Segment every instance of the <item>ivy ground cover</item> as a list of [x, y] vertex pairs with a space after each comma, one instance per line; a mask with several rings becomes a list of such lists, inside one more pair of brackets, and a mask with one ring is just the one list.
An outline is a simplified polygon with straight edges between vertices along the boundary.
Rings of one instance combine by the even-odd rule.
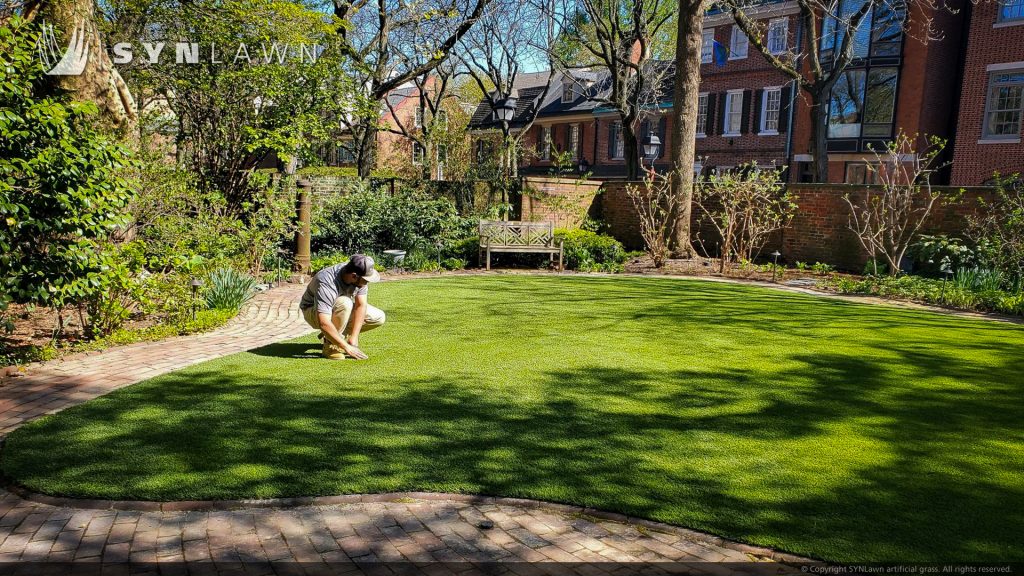
[[420, 490], [526, 497], [619, 511], [833, 561], [1024, 561], [1024, 327], [721, 283], [649, 278], [528, 276], [455, 277], [375, 284], [370, 300], [388, 313], [388, 325], [363, 337], [368, 362], [322, 360], [314, 336], [229, 356], [150, 380], [26, 425], [8, 437], [0, 462], [6, 476], [40, 493], [95, 498], [174, 500], [265, 497]]

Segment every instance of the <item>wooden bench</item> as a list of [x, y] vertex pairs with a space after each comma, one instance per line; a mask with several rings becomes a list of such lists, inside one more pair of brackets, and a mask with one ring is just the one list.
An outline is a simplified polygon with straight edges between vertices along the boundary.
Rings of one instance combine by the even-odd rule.
[[558, 269], [563, 270], [563, 242], [555, 244], [554, 231], [554, 224], [550, 222], [492, 221], [482, 220], [479, 225], [480, 247], [481, 256], [486, 250], [486, 269], [491, 270], [491, 253], [548, 253], [552, 262], [556, 253], [558, 254]]

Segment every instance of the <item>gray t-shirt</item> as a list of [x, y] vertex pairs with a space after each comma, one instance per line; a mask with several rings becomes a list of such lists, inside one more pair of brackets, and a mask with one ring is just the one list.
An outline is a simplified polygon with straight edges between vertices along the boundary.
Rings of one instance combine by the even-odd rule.
[[300, 302], [300, 309], [305, 310], [311, 308], [315, 305], [318, 313], [332, 314], [335, 301], [341, 295], [349, 296], [354, 299], [357, 295], [368, 295], [368, 287], [345, 284], [342, 279], [342, 271], [348, 261], [323, 269], [313, 276]]

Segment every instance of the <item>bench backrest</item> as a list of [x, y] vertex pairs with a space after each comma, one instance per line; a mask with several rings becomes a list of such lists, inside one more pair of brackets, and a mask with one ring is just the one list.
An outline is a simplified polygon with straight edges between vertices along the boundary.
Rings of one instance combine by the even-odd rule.
[[554, 222], [489, 221], [483, 220], [479, 223], [480, 247], [489, 246], [494, 247], [537, 246], [553, 246]]

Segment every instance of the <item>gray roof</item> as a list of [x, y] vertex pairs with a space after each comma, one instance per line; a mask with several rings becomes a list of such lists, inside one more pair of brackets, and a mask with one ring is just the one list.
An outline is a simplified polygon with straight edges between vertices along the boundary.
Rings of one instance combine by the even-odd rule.
[[[610, 73], [606, 70], [574, 70], [570, 73], [575, 80], [570, 80], [565, 74], [557, 73], [552, 80], [551, 86], [543, 102], [537, 102], [548, 76], [548, 71], [517, 76], [514, 86], [518, 89], [517, 109], [511, 124], [513, 128], [522, 127], [525, 123], [534, 106], [539, 107], [538, 118], [555, 116], [592, 113], [603, 106], [598, 100], [610, 91]], [[652, 70], [665, 73], [660, 88], [662, 102], [672, 102], [674, 91], [674, 63], [669, 61], [652, 61], [647, 64]], [[470, 127], [477, 129], [497, 128], [500, 124], [495, 120], [489, 103], [484, 98], [477, 107], [470, 122]], [[576, 85], [579, 92], [572, 101], [562, 102], [563, 88], [568, 81]]]

